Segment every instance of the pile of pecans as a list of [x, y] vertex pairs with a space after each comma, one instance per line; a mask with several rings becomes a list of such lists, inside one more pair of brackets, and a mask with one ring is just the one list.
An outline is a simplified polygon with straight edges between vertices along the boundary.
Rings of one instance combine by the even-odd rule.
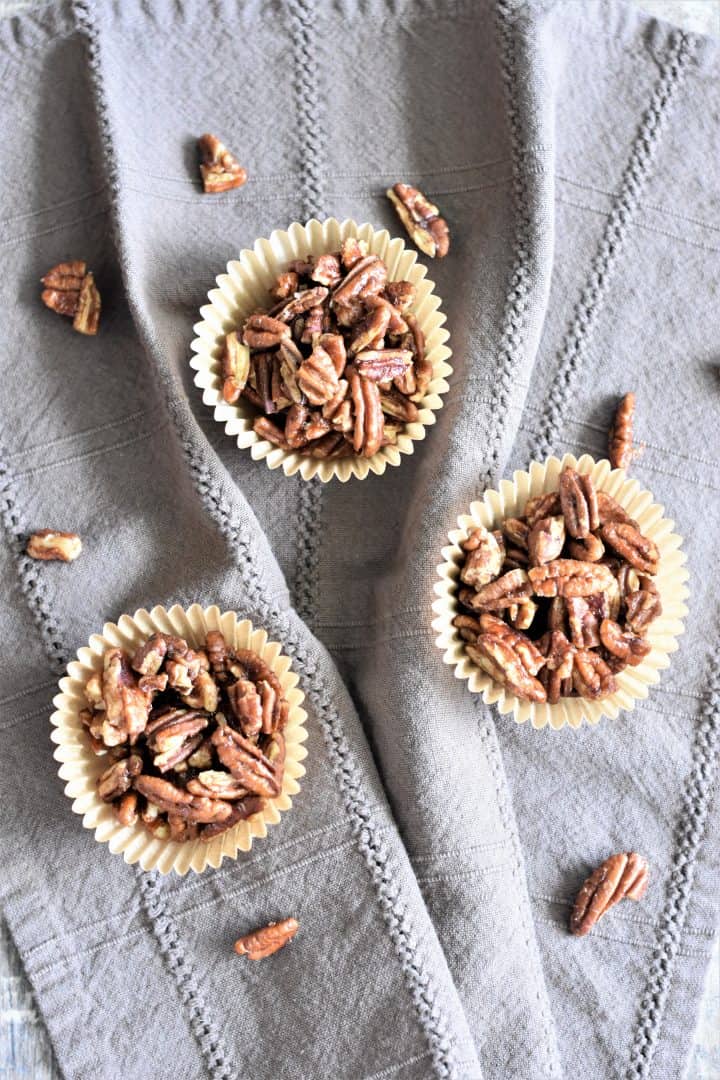
[[95, 753], [107, 756], [112, 762], [96, 781], [99, 797], [113, 805], [118, 820], [127, 827], [140, 819], [151, 833], [160, 838], [208, 841], [264, 808], [264, 800], [276, 797], [282, 789], [285, 744], [282, 732], [288, 719], [288, 705], [277, 677], [260, 656], [253, 651], [230, 649], [220, 631], [209, 631], [204, 650], [193, 650], [184, 639], [157, 632], [130, 656], [118, 647], [105, 650], [102, 671], [92, 675], [84, 689], [89, 708], [80, 713]]
[[529, 499], [523, 517], [506, 519], [494, 533], [481, 526], [474, 529], [462, 545], [466, 555], [460, 578], [459, 602], [466, 611], [452, 620], [466, 644], [468, 657], [518, 697], [535, 702], [557, 703], [561, 697], [604, 698], [616, 690], [615, 676], [627, 666], [639, 664], [652, 648], [646, 638], [649, 626], [662, 612], [660, 597], [652, 578], [658, 571], [659, 552], [615, 499], [595, 487], [591, 477], [567, 467], [560, 476], [559, 490]]
[[418, 418], [417, 403], [424, 397], [432, 377], [432, 365], [427, 361], [423, 333], [411, 311], [416, 291], [411, 281], [390, 282], [384, 259], [367, 252], [367, 244], [353, 237], [344, 240], [340, 251], [293, 261], [277, 278], [271, 293], [274, 306], [248, 316], [241, 331], [227, 334], [222, 360], [223, 398], [231, 405], [243, 397], [260, 411], [253, 428], [260, 437], [286, 450], [317, 458], [372, 457], [383, 446], [395, 443], [402, 426]]

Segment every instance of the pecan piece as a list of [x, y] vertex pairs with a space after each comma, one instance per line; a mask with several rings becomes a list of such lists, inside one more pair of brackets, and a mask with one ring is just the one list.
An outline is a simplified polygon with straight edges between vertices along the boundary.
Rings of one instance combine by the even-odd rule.
[[601, 533], [604, 540], [636, 569], [644, 574], [653, 575], [657, 573], [659, 558], [659, 551], [653, 541], [643, 535], [637, 528], [632, 525], [621, 522], [608, 522], [602, 526]]
[[263, 959], [275, 953], [289, 943], [295, 936], [299, 929], [299, 924], [295, 918], [288, 918], [276, 923], [273, 923], [244, 935], [235, 942], [234, 948], [237, 955], [247, 955], [250, 960], [258, 960]]
[[115, 816], [120, 824], [125, 827], [130, 827], [136, 823], [138, 816], [137, 809], [138, 797], [136, 791], [127, 791], [114, 805]]
[[586, 879], [575, 900], [570, 919], [570, 931], [573, 935], [582, 936], [590, 932], [599, 919], [615, 904], [625, 898], [637, 901], [641, 900], [645, 894], [648, 882], [648, 863], [640, 854], [630, 852], [612, 855], [607, 859]]
[[273, 798], [279, 794], [281, 785], [275, 766], [263, 753], [258, 746], [243, 737], [240, 733], [226, 725], [216, 729], [211, 738], [221, 762], [240, 783], [250, 791], [262, 797]]
[[98, 330], [101, 311], [101, 301], [100, 294], [95, 283], [93, 274], [89, 271], [84, 277], [78, 298], [78, 305], [74, 316], [73, 329], [80, 333], [92, 336], [96, 335]]
[[226, 820], [232, 811], [227, 802], [193, 795], [166, 780], [156, 777], [142, 774], [134, 779], [134, 788], [161, 811], [178, 816], [194, 825]]
[[493, 633], [485, 633], [480, 635], [475, 643], [466, 645], [467, 652], [471, 659], [482, 668], [496, 681], [504, 685], [515, 695], [528, 701], [541, 702], [546, 700], [546, 692], [540, 681], [529, 673], [514, 649], [503, 636]]
[[332, 287], [338, 283], [342, 275], [339, 256], [331, 253], [326, 253], [315, 257], [313, 267], [310, 274], [310, 279], [326, 287]]
[[628, 469], [633, 458], [633, 422], [635, 407], [635, 395], [631, 391], [622, 398], [617, 408], [609, 434], [609, 458], [613, 468]]
[[535, 594], [546, 597], [583, 597], [599, 593], [612, 586], [614, 579], [610, 569], [604, 564], [583, 562], [567, 559], [558, 559], [553, 562], [542, 566], [532, 567], [528, 572], [530, 583]]
[[102, 739], [107, 746], [116, 746], [129, 740], [132, 744], [145, 729], [150, 711], [150, 701], [137, 684], [135, 675], [131, 669], [126, 655], [121, 649], [111, 648], [105, 652], [102, 680], [102, 696], [106, 709], [102, 726]]
[[327, 298], [329, 294], [328, 288], [324, 286], [318, 286], [300, 292], [277, 312], [275, 318], [283, 323], [289, 323], [301, 315], [322, 304]]
[[408, 312], [415, 300], [416, 294], [415, 286], [409, 281], [402, 280], [398, 281], [387, 282], [384, 290], [384, 294], [387, 299], [399, 312], [404, 313]]
[[291, 329], [286, 323], [261, 313], [256, 313], [246, 319], [243, 329], [243, 342], [250, 348], [259, 350], [276, 348], [283, 341], [291, 338]]
[[379, 391], [375, 384], [364, 378], [352, 369], [348, 369], [348, 381], [355, 417], [353, 439], [353, 449], [369, 459], [381, 448], [384, 432], [383, 415]]
[[489, 613], [485, 613], [480, 616], [479, 621], [482, 633], [494, 635], [507, 643], [519, 657], [523, 665], [530, 675], [536, 675], [545, 663], [545, 658], [535, 644], [524, 634], [511, 628], [501, 619]]
[[600, 626], [600, 638], [607, 651], [631, 666], [638, 666], [651, 650], [651, 645], [647, 640], [628, 631], [624, 631], [618, 623], [610, 619], [604, 619]]
[[613, 674], [607, 663], [598, 653], [582, 649], [578, 649], [575, 654], [573, 673], [573, 686], [579, 696], [593, 700], [601, 699], [615, 692], [617, 688]]
[[216, 770], [202, 770], [197, 777], [189, 780], [186, 788], [191, 794], [206, 797], [223, 799], [231, 801], [244, 798], [248, 795], [248, 790], [227, 772]]
[[476, 642], [482, 631], [479, 619], [465, 614], [461, 614], [454, 617], [452, 621], [453, 625], [457, 628], [460, 636], [464, 640], [472, 643]]
[[56, 265], [41, 278], [41, 283], [50, 289], [54, 289], [63, 292], [79, 292], [87, 270], [87, 263], [81, 260], [73, 260]]
[[344, 339], [341, 334], [327, 333], [323, 333], [319, 340], [319, 344], [331, 358], [339, 379], [343, 374], [347, 360], [347, 356]]
[[42, 529], [33, 533], [27, 541], [26, 552], [28, 556], [37, 560], [70, 562], [75, 560], [80, 554], [82, 550], [82, 543], [80, 538], [76, 533], [64, 532], [48, 529]]
[[565, 542], [565, 524], [563, 516], [540, 518], [530, 531], [527, 537], [527, 545], [530, 563], [534, 565], [541, 565], [552, 561], [560, 556]]
[[270, 295], [277, 301], [284, 302], [298, 290], [299, 284], [299, 274], [291, 269], [278, 275], [276, 279], [275, 284], [270, 291]]
[[97, 781], [97, 793], [102, 800], [110, 802], [129, 791], [132, 785], [133, 779], [142, 772], [142, 758], [135, 753], [114, 763], [104, 772], [100, 776]]
[[198, 141], [198, 146], [201, 157], [201, 162], [199, 167], [205, 193], [218, 193], [237, 188], [244, 185], [247, 179], [247, 172], [238, 162], [234, 156], [216, 136], [206, 133], [201, 136]]
[[600, 525], [603, 525], [609, 522], [620, 522], [631, 525], [637, 528], [637, 523], [628, 514], [620, 504], [613, 497], [602, 491], [596, 493], [598, 508], [598, 513]]
[[601, 643], [600, 630], [600, 623], [609, 615], [609, 606], [606, 595], [602, 593], [583, 597], [575, 596], [567, 597], [565, 601], [571, 637], [574, 645], [586, 649], [598, 647]]
[[627, 629], [637, 635], [644, 635], [653, 621], [662, 614], [662, 605], [659, 593], [650, 579], [643, 577], [640, 581], [641, 589], [628, 593], [625, 598], [625, 621]]
[[283, 431], [272, 421], [263, 415], [255, 419], [253, 423], [253, 429], [257, 435], [271, 443], [285, 450], [292, 449], [285, 438]]
[[426, 355], [425, 338], [417, 319], [414, 315], [408, 313], [405, 318], [410, 332], [402, 339], [405, 347], [409, 347], [413, 355], [413, 367], [416, 380], [415, 398], [419, 401], [424, 397], [432, 380], [433, 374], [432, 365]]
[[529, 528], [532, 528], [535, 523], [542, 518], [556, 516], [561, 512], [561, 506], [559, 492], [549, 492], [529, 499], [525, 507], [525, 511], [524, 516]]
[[510, 607], [531, 596], [531, 588], [527, 573], [521, 569], [515, 569], [503, 575], [490, 583], [483, 586], [469, 599], [468, 606], [476, 610], [485, 610], [492, 611]]
[[504, 543], [499, 542], [497, 536], [482, 526], [477, 526], [462, 545], [467, 552], [466, 560], [459, 578], [466, 584], [476, 589], [491, 582], [500, 575], [505, 554]]
[[605, 551], [603, 543], [595, 534], [589, 533], [586, 537], [581, 540], [577, 540], [571, 541], [568, 545], [568, 552], [570, 557], [578, 561], [596, 562], [603, 558]]
[[355, 263], [345, 277], [335, 289], [333, 295], [333, 307], [343, 306], [355, 300], [365, 299], [378, 294], [384, 289], [387, 279], [387, 269], [383, 261], [376, 255], [368, 255]]
[[250, 370], [250, 354], [247, 345], [240, 342], [236, 331], [232, 331], [226, 335], [223, 354], [221, 360], [221, 368], [223, 380], [222, 394], [225, 401], [230, 404], [236, 403], [247, 383]]
[[230, 813], [224, 820], [204, 825], [200, 828], [199, 835], [202, 842], [209, 842], [217, 836], [227, 831], [240, 821], [248, 818], [264, 809], [265, 801], [261, 798], [254, 796], [249, 796], [241, 800], [227, 803], [230, 808]]
[[526, 522], [521, 519], [515, 518], [507, 518], [501, 524], [501, 528], [504, 535], [514, 547], [527, 551], [530, 528]]
[[390, 305], [381, 304], [369, 308], [366, 313], [354, 326], [348, 350], [351, 356], [366, 349], [379, 348], [379, 343], [387, 332], [392, 310]]
[[312, 405], [322, 405], [332, 399], [338, 391], [339, 381], [337, 372], [331, 358], [322, 346], [318, 344], [307, 359], [303, 361], [297, 372], [297, 382], [300, 389]]
[[367, 243], [352, 236], [347, 238], [342, 242], [340, 256], [343, 267], [347, 270], [351, 269], [359, 262], [367, 256]]
[[369, 380], [376, 383], [384, 383], [396, 378], [404, 376], [412, 362], [412, 354], [409, 350], [399, 349], [379, 349], [375, 350], [364, 350], [356, 355], [356, 366], [360, 375]]
[[450, 243], [448, 225], [441, 216], [437, 206], [433, 205], [418, 189], [403, 183], [396, 183], [393, 187], [387, 190], [387, 194], [408, 234], [420, 250], [429, 257], [443, 257], [448, 253]]
[[406, 423], [410, 423], [414, 422], [418, 419], [419, 413], [416, 405], [407, 398], [393, 389], [388, 391], [381, 391], [380, 396], [380, 400], [381, 408], [383, 412]]
[[73, 318], [73, 326], [76, 331], [88, 335], [95, 335], [98, 329], [101, 306], [101, 297], [95, 284], [93, 274], [87, 270], [86, 264], [82, 259], [59, 264], [50, 270], [41, 280], [46, 287], [40, 295], [46, 306], [60, 314]]
[[261, 731], [263, 718], [261, 698], [254, 683], [245, 679], [241, 679], [227, 687], [228, 702], [242, 732], [249, 739]]
[[540, 680], [545, 688], [548, 704], [557, 704], [562, 696], [567, 696], [566, 692], [570, 689], [575, 650], [563, 632], [559, 630], [553, 630], [548, 633], [544, 650], [545, 656], [545, 665], [539, 675]]
[[561, 474], [559, 484], [559, 493], [562, 512], [569, 535], [576, 539], [585, 537], [599, 526], [598, 504], [594, 484], [589, 474], [579, 474], [571, 468], [565, 468]]

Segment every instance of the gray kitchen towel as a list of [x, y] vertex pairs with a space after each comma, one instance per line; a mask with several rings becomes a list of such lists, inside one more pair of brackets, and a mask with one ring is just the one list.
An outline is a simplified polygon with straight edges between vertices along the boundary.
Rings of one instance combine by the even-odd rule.
[[[2, 24], [0, 242], [3, 246], [3, 516], [5, 525], [2, 694], [4, 911], [67, 1077], [352, 1077], [680, 1077], [717, 919], [718, 815], [714, 806], [718, 694], [712, 660], [718, 641], [713, 586], [718, 518], [715, 423], [720, 375], [718, 328], [718, 45], [642, 18], [622, 5], [405, 0], [118, 1], [53, 6]], [[434, 570], [446, 532], [473, 496], [531, 458], [575, 448], [601, 455], [613, 401], [629, 387], [637, 390], [644, 455], [634, 470], [676, 520], [690, 554], [692, 602], [687, 634], [661, 685], [634, 714], [583, 732], [537, 733], [493, 715], [442, 664], [430, 627]], [[444, 410], [415, 455], [380, 478], [325, 487], [274, 474], [235, 448], [203, 407], [187, 366], [193, 321], [213, 278], [240, 248], [297, 218], [346, 215], [398, 230], [383, 189], [399, 177], [415, 181], [440, 202], [452, 226], [453, 250], [431, 269], [448, 316], [455, 372]], [[251, 856], [190, 881], [131, 871], [79, 828], [56, 779], [46, 723], [55, 669], [105, 620], [145, 604], [198, 601], [235, 609], [268, 627], [293, 655], [310, 705], [309, 771], [294, 809]], [[652, 887], [642, 906], [618, 911], [582, 943], [566, 935], [567, 902], [591, 865], [618, 849], [640, 849], [652, 863]], [[66, 257], [85, 257], [95, 270], [106, 302], [99, 338], [84, 341], [38, 303], [38, 276]], [[235, 150], [251, 176], [243, 191], [206, 198], [196, 182], [195, 138], [213, 129]], [[267, 965], [240, 966], [229, 945], [240, 930], [292, 912], [303, 926], [296, 942]], [[86, 541], [83, 557], [70, 567], [32, 564], [21, 556], [23, 536], [44, 525], [78, 530]]]

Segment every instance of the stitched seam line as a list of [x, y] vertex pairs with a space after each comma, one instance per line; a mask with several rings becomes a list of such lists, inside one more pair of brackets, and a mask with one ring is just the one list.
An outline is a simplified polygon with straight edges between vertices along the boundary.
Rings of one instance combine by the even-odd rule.
[[[262, 614], [265, 628], [282, 639], [286, 653], [293, 659], [323, 734], [332, 770], [340, 789], [354, 839], [367, 868], [421, 1028], [430, 1049], [435, 1074], [445, 1080], [458, 1077], [446, 1019], [437, 1002], [437, 992], [420, 951], [410, 917], [389, 870], [390, 855], [362, 787], [359, 769], [343, 732], [341, 719], [331, 700], [318, 666], [302, 647], [292, 629], [290, 616], [273, 602], [255, 554], [252, 533], [231, 521], [231, 508], [226, 505], [221, 483], [213, 479], [201, 453], [195, 446], [186, 428], [188, 421], [183, 414], [184, 402], [176, 403], [169, 378], [164, 374], [162, 382], [167, 404], [196, 489], [204, 507], [233, 552], [247, 596], [248, 607]], [[121, 264], [125, 265], [124, 245], [118, 225], [119, 173], [112, 140], [111, 123], [100, 64], [98, 30], [94, 21], [92, 0], [73, 0], [76, 20], [87, 41], [101, 138], [110, 186], [112, 211]], [[163, 360], [158, 358], [159, 366], [164, 373]]]
[[47, 596], [47, 587], [43, 577], [43, 565], [25, 554], [25, 543], [31, 530], [23, 520], [19, 507], [15, 481], [2, 451], [0, 463], [0, 513], [22, 591], [34, 622], [38, 629], [45, 652], [49, 659], [53, 671], [59, 674], [66, 666], [68, 659], [59, 628], [51, 609]]
[[656, 943], [646, 987], [640, 1002], [639, 1018], [625, 1080], [642, 1080], [649, 1076], [659, 1039], [678, 955], [684, 955], [689, 950], [680, 948], [692, 890], [696, 858], [703, 839], [717, 772], [720, 719], [720, 675], [716, 672], [710, 682], [710, 690], [700, 716], [694, 742], [690, 774], [678, 820], [676, 851], [663, 910], [660, 917]]
[[[322, 107], [318, 85], [318, 66], [311, 66], [318, 33], [318, 14], [314, 0], [294, 0], [288, 6], [288, 19], [292, 42], [295, 73], [294, 83], [297, 121], [298, 153], [301, 169], [301, 215], [304, 220], [324, 217], [323, 164], [325, 157], [325, 136]], [[318, 478], [307, 481], [298, 475], [298, 519], [296, 572], [294, 586], [294, 599], [298, 616], [310, 625], [314, 623], [319, 568], [323, 495], [323, 482]]]
[[185, 954], [174, 922], [167, 914], [159, 887], [157, 874], [152, 875], [139, 871], [137, 875], [141, 899], [150, 924], [161, 951], [174, 978], [181, 999], [188, 1013], [191, 1029], [198, 1043], [206, 1063], [209, 1074], [214, 1080], [233, 1080], [236, 1075], [229, 1066], [229, 1055], [224, 1047], [217, 1027], [207, 1019], [206, 1008], [195, 973]]
[[560, 432], [561, 424], [571, 400], [574, 384], [630, 230], [634, 223], [663, 130], [694, 51], [695, 42], [692, 36], [680, 33], [671, 42], [658, 80], [632, 146], [629, 159], [607, 220], [598, 250], [592, 261], [589, 277], [580, 295], [573, 318], [561, 348], [557, 375], [551, 388], [541, 434], [536, 442], [533, 457], [543, 459], [550, 455]]

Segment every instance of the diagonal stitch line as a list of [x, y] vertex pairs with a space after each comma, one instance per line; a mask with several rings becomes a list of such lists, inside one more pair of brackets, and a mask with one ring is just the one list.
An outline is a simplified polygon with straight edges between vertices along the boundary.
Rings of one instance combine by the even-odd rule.
[[[325, 144], [324, 122], [318, 83], [319, 64], [313, 62], [314, 45], [319, 36], [318, 17], [315, 0], [292, 0], [287, 9], [291, 34], [295, 67], [295, 93], [298, 134], [298, 153], [301, 165], [301, 215], [303, 219], [324, 217], [323, 168]], [[296, 609], [301, 619], [312, 626], [314, 622], [320, 557], [321, 521], [323, 505], [323, 482], [317, 477], [307, 482], [298, 474], [298, 546], [294, 595]]]
[[425, 1054], [415, 1055], [401, 1062], [383, 1069], [363, 1078], [363, 1080], [386, 1080], [386, 1078], [394, 1075], [398, 1072], [410, 1065], [419, 1063], [427, 1058], [430, 1053], [423, 1053]]
[[49, 471], [86, 460], [102, 456], [106, 454], [126, 448], [139, 442], [153, 438], [168, 426], [168, 421], [164, 420], [150, 431], [136, 435], [113, 444], [96, 448], [75, 454], [67, 458], [59, 459], [37, 467], [16, 472], [16, 477], [26, 478], [36, 476]]
[[47, 236], [86, 223], [109, 213], [108, 208], [104, 208], [84, 217], [68, 221], [62, 222], [54, 226], [32, 233], [14, 237], [8, 239], [0, 242], [0, 248], [8, 247], [21, 243], [25, 243], [37, 238]]
[[50, 206], [24, 212], [4, 219], [0, 219], [0, 228], [4, 226], [20, 220], [25, 220], [62, 209], [91, 199], [101, 194], [105, 191], [105, 185], [94, 190], [56, 203]]
[[582, 291], [560, 352], [558, 368], [540, 436], [532, 456], [541, 460], [549, 456], [558, 438], [562, 422], [570, 402], [574, 384], [629, 232], [635, 221], [641, 199], [668, 115], [684, 80], [687, 65], [694, 52], [695, 42], [691, 35], [680, 33], [673, 38], [662, 66], [662, 70], [632, 146], [628, 162], [606, 223], [598, 250], [592, 261], [589, 278]]
[[[436, 1075], [447, 1080], [458, 1076], [446, 1020], [437, 1003], [437, 990], [430, 976], [405, 903], [390, 871], [390, 854], [366, 796], [357, 763], [344, 734], [341, 718], [327, 689], [321, 668], [302, 645], [296, 624], [285, 609], [277, 606], [270, 597], [265, 575], [257, 560], [256, 541], [251, 530], [232, 520], [233, 508], [227, 499], [221, 482], [214, 477], [202, 451], [195, 446], [191, 433], [193, 420], [185, 400], [176, 401], [172, 375], [161, 356], [155, 355], [169, 411], [173, 419], [197, 493], [233, 553], [246, 592], [248, 608], [261, 614], [265, 627], [280, 636], [302, 676], [302, 683], [324, 737], [328, 757], [342, 796], [356, 845], [365, 863], [419, 1023], [429, 1045]], [[110, 186], [116, 238], [121, 264], [126, 267], [127, 259], [118, 219], [120, 179], [112, 138], [110, 114], [100, 64], [99, 32], [95, 23], [91, 0], [75, 0], [74, 9], [79, 27], [86, 36], [101, 139]], [[136, 312], [136, 318], [144, 328], [143, 312]], [[181, 983], [184, 969], [176, 973]]]
[[23, 698], [55, 686], [57, 681], [53, 679], [32, 687], [26, 688], [0, 700], [0, 707], [13, 703]]
[[[720, 248], [691, 239], [685, 235], [672, 232], [650, 224], [645, 220], [636, 220], [635, 225], [638, 230], [652, 233], [676, 240], [687, 246], [713, 253], [719, 252]], [[607, 212], [603, 209], [591, 206], [564, 197], [556, 196], [556, 203], [604, 217]]]
[[36, 446], [27, 446], [19, 450], [7, 454], [8, 459], [14, 459], [27, 456], [39, 450], [44, 450], [83, 438], [88, 438], [93, 435], [127, 425], [146, 416], [154, 415], [160, 409], [138, 410], [131, 414], [108, 422], [55, 438]]

